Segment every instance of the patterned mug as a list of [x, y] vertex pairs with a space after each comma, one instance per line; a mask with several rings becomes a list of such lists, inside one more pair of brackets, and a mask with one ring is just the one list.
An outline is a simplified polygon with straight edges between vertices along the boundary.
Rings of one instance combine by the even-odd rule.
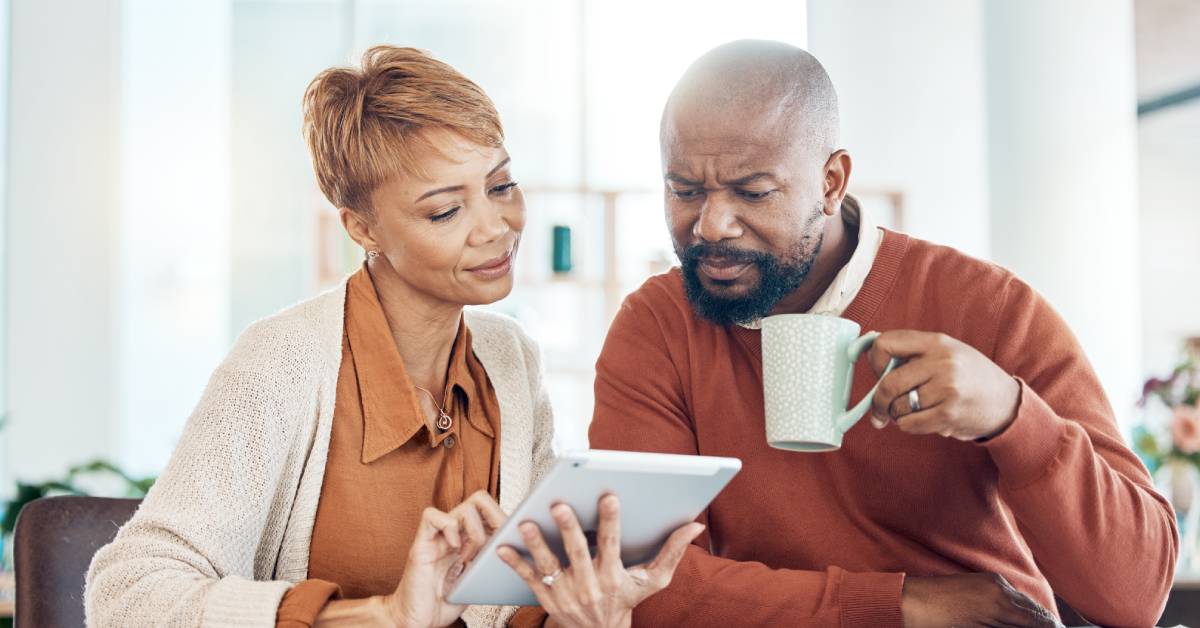
[[[879, 334], [874, 331], [860, 336], [860, 326], [851, 320], [827, 315], [786, 314], [767, 317], [762, 320], [762, 356], [766, 435], [770, 446], [790, 451], [821, 452], [841, 448], [843, 435], [864, 416], [878, 387], [878, 382], [854, 408], [847, 409], [852, 386], [855, 363], [872, 345]], [[897, 360], [893, 358], [886, 367], [884, 376], [896, 366]]]

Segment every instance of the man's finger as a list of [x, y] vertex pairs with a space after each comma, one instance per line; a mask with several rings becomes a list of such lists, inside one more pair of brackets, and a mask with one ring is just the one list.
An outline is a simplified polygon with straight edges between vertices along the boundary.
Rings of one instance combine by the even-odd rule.
[[[932, 409], [940, 405], [944, 400], [938, 397], [935, 387], [926, 382], [908, 390], [898, 395], [892, 400], [888, 410], [889, 415], [898, 419], [907, 416], [926, 410]], [[913, 391], [916, 391], [916, 400], [913, 399]], [[912, 405], [915, 400], [918, 406]]]
[[905, 359], [912, 359], [929, 353], [938, 348], [943, 341], [941, 334], [908, 330], [895, 330], [882, 333], [874, 342], [868, 353], [868, 359], [872, 368], [877, 375], [883, 372], [890, 359], [894, 358]]
[[917, 359], [907, 362], [884, 377], [881, 381], [878, 389], [872, 400], [872, 407], [876, 414], [886, 417], [896, 417], [900, 416], [891, 413], [893, 404], [900, 398], [907, 395], [909, 391], [920, 387], [932, 379], [934, 372], [924, 360]]
[[906, 415], [897, 419], [896, 424], [900, 429], [906, 433], [914, 435], [939, 434], [944, 430], [953, 428], [947, 422], [942, 411], [938, 407], [924, 409], [919, 412]]

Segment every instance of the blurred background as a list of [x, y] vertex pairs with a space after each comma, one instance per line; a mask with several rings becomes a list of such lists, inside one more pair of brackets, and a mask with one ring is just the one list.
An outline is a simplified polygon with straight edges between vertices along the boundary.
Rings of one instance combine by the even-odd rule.
[[[561, 447], [583, 446], [591, 410], [592, 369], [611, 316], [624, 295], [674, 262], [663, 219], [656, 125], [666, 95], [691, 60], [718, 43], [741, 38], [779, 39], [809, 49], [825, 64], [840, 94], [844, 146], [856, 159], [851, 188], [882, 224], [1006, 265], [1043, 292], [1073, 327], [1098, 371], [1124, 430], [1186, 515], [1200, 478], [1200, 459], [1186, 432], [1200, 424], [1194, 363], [1200, 315], [1200, 3], [1188, 0], [1035, 0], [790, 1], [479, 0], [1, 0], [0, 5], [0, 457], [0, 498], [13, 498], [18, 485], [76, 479], [105, 466], [68, 470], [99, 459], [136, 481], [159, 473], [210, 373], [246, 324], [335, 284], [361, 260], [316, 184], [300, 132], [302, 91], [327, 66], [352, 63], [371, 45], [384, 43], [425, 48], [477, 81], [496, 101], [530, 213], [513, 296], [491, 307], [519, 318], [543, 344]], [[555, 227], [571, 246], [555, 259]]]

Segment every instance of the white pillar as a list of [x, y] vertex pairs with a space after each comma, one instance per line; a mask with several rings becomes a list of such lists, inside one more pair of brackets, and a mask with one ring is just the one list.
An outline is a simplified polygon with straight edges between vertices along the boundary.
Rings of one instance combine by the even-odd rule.
[[8, 311], [6, 371], [9, 408], [7, 478], [32, 480], [62, 473], [68, 465], [111, 452], [115, 376], [113, 354], [117, 172], [117, 34], [118, 0], [40, 0], [12, 2], [10, 18], [10, 68], [7, 176]]
[[7, 200], [7, 156], [9, 37], [9, 24], [10, 8], [8, 0], [0, 0], [0, 147], [6, 147], [0, 150], [0, 500], [10, 496], [7, 459], [8, 442], [2, 425], [9, 408], [7, 389], [8, 379], [6, 375], [8, 368], [7, 311], [9, 266], [8, 268], [7, 223], [8, 209]]
[[809, 49], [826, 67], [838, 92], [842, 126], [841, 144], [855, 160], [849, 188], [894, 190], [903, 194], [904, 212], [901, 228], [918, 237], [953, 246], [974, 256], [985, 257], [989, 254], [987, 191], [985, 82], [984, 77], [982, 0], [917, 0], [896, 3], [885, 0], [808, 0]]
[[1082, 342], [1120, 418], [1127, 416], [1140, 389], [1140, 326], [1139, 245], [1136, 182], [1136, 110], [1132, 6], [1128, 0], [992, 0], [985, 5], [988, 95], [990, 195], [993, 257], [1039, 290], [1064, 317]]

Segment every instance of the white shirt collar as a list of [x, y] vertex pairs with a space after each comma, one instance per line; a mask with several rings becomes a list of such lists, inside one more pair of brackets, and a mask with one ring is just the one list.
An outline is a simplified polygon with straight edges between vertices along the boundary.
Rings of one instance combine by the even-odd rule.
[[[841, 268], [828, 288], [818, 299], [808, 313], [841, 316], [861, 290], [872, 267], [883, 239], [883, 232], [872, 221], [868, 212], [855, 207], [850, 203], [843, 203], [840, 213], [842, 219], [847, 226], [858, 228], [858, 242], [854, 252], [846, 265]], [[761, 320], [756, 320], [739, 326], [750, 329], [761, 329]]]

